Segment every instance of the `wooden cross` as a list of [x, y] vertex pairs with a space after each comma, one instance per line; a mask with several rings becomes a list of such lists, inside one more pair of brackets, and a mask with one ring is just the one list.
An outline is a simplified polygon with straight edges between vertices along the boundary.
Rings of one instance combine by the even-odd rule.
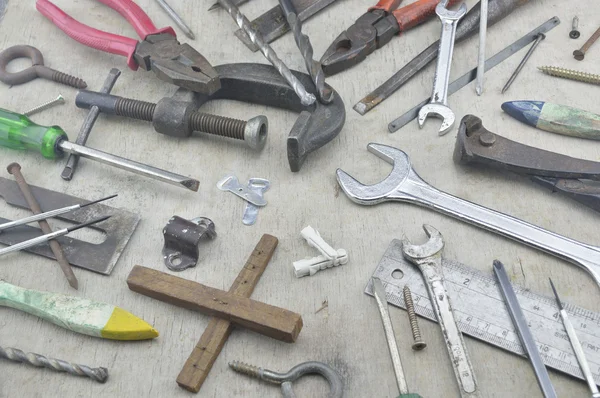
[[302, 320], [300, 315], [287, 310], [249, 299], [272, 256], [278, 244], [277, 238], [264, 234], [228, 292], [212, 288], [158, 271], [139, 266], [133, 268], [127, 280], [130, 289], [144, 295], [213, 316], [177, 378], [177, 382], [182, 388], [194, 392], [198, 392], [227, 340], [235, 324], [285, 342], [294, 342], [302, 327]]

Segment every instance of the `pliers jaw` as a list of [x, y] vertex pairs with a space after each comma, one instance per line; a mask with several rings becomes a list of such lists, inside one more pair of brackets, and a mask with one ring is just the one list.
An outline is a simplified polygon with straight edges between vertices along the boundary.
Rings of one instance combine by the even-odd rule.
[[221, 86], [218, 74], [208, 61], [199, 53], [187, 44], [180, 44], [173, 35], [164, 33], [149, 36], [137, 45], [133, 58], [142, 69], [153, 72], [159, 79], [190, 90], [199, 93], [210, 95], [217, 91]]
[[400, 31], [397, 21], [393, 15], [381, 9], [375, 9], [366, 13], [362, 16], [349, 28], [340, 34], [328, 48], [321, 59], [321, 64], [326, 75], [333, 75], [349, 68], [361, 62], [378, 48], [386, 44], [390, 41], [392, 37]]

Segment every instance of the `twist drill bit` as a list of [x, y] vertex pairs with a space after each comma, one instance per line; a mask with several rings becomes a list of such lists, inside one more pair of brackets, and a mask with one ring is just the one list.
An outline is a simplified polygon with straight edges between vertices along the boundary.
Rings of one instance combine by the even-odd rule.
[[313, 104], [317, 98], [312, 94], [307, 92], [302, 84], [292, 73], [289, 69], [277, 55], [276, 53], [264, 39], [259, 32], [252, 27], [250, 22], [230, 0], [218, 0], [221, 5], [235, 21], [239, 28], [243, 30], [249, 38], [260, 50], [265, 57], [277, 70], [284, 79], [288, 82], [300, 99], [302, 104], [306, 106]]
[[108, 377], [108, 371], [105, 367], [93, 368], [83, 365], [71, 363], [60, 359], [49, 358], [39, 354], [33, 353], [26, 353], [18, 349], [0, 346], [0, 357], [14, 361], [23, 363], [38, 367], [44, 367], [59, 372], [65, 372], [77, 376], [87, 377], [97, 382], [104, 383]]
[[537, 68], [542, 71], [542, 72], [551, 76], [558, 77], [593, 84], [600, 85], [600, 75], [584, 72], [557, 67], [543, 66]]
[[302, 23], [298, 17], [294, 6], [290, 0], [280, 0], [280, 4], [287, 21], [293, 33], [295, 41], [305, 62], [306, 68], [310, 75], [315, 85], [319, 99], [322, 103], [329, 104], [333, 99], [333, 91], [329, 88], [325, 88], [325, 76], [320, 62], [316, 61], [313, 57], [314, 51], [308, 36], [302, 33]]

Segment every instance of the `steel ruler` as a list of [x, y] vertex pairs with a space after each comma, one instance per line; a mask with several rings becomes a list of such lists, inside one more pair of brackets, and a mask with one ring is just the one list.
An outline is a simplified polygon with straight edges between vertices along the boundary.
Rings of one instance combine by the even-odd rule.
[[[453, 260], [443, 259], [444, 277], [459, 328], [465, 334], [513, 353], [526, 356], [508, 313], [492, 271], [492, 263], [489, 274], [473, 269]], [[513, 286], [546, 366], [584, 380], [561, 320], [555, 299], [534, 293], [517, 285]], [[409, 286], [413, 294], [416, 313], [437, 323], [420, 270], [403, 258], [401, 240], [393, 240], [372, 275], [380, 278], [385, 286], [388, 302], [393, 305], [405, 309], [402, 290], [405, 285]], [[564, 305], [575, 328], [597, 384], [600, 384], [600, 314], [566, 303]], [[364, 292], [373, 296], [373, 288], [370, 280]]]

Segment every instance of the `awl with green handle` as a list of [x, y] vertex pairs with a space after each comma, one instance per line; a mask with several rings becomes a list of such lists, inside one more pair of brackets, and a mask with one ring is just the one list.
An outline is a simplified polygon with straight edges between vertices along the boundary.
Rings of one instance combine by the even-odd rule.
[[393, 365], [400, 394], [397, 398], [422, 398], [419, 394], [413, 393], [409, 393], [408, 388], [403, 370], [391, 320], [388, 309], [388, 306], [384, 286], [380, 279], [374, 277], [372, 279], [374, 295], [380, 312], [387, 341], [389, 350]]
[[199, 189], [199, 181], [194, 179], [160, 169], [107, 153], [69, 142], [67, 135], [64, 130], [57, 126], [46, 127], [35, 124], [26, 116], [6, 110], [0, 108], [0, 145], [8, 148], [24, 150], [38, 150], [45, 158], [52, 159], [62, 157], [65, 152], [100, 162], [128, 171], [195, 191]]
[[152, 339], [158, 336], [158, 332], [150, 325], [127, 311], [113, 305], [93, 301], [73, 296], [69, 296], [56, 293], [44, 292], [22, 288], [0, 279], [0, 306], [11, 307], [39, 317], [66, 329], [82, 334], [114, 340], [139, 340]]

